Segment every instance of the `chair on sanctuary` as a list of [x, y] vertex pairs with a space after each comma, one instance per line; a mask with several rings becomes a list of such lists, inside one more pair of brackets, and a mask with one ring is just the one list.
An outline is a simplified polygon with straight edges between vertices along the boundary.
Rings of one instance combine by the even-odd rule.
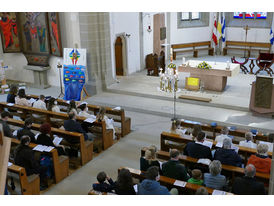
[[234, 63], [239, 64], [241, 69], [245, 75], [246, 74], [248, 73], [248, 69], [244, 66], [248, 61], [250, 59], [246, 58], [244, 58], [246, 59], [242, 62], [237, 61], [235, 57], [234, 55], [231, 59], [231, 62]]
[[266, 71], [271, 77], [273, 73], [274, 75], [273, 69], [272, 71], [271, 67], [274, 61], [274, 54], [272, 53], [260, 53], [259, 56], [256, 61], [257, 66], [260, 68], [255, 74], [256, 75], [261, 71]]

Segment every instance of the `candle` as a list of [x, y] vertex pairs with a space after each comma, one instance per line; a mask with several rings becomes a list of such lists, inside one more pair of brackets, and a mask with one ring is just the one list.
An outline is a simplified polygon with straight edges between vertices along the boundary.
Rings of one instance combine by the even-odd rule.
[[184, 66], [185, 62], [185, 57], [182, 57], [182, 63]]
[[172, 56], [172, 52], [173, 52], [171, 47], [170, 49], [170, 53]]
[[227, 63], [227, 68], [230, 68], [230, 64], [228, 60]]

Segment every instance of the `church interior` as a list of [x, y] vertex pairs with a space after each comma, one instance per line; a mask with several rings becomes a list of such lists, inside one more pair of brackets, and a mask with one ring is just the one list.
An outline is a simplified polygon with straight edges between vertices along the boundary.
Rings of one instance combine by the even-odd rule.
[[[274, 24], [272, 8], [268, 8], [268, 12], [222, 12], [218, 11], [204, 12], [48, 12], [8, 12], [0, 11], [0, 71], [1, 83], [0, 106], [1, 118], [0, 130], [0, 194], [15, 195], [111, 195], [115, 194], [186, 195], [204, 194], [213, 195], [274, 195], [274, 164], [272, 155], [274, 138], [274, 88], [273, 84]], [[148, 189], [148, 183], [155, 184], [159, 189]], [[209, 151], [209, 156], [203, 156], [204, 151]]]

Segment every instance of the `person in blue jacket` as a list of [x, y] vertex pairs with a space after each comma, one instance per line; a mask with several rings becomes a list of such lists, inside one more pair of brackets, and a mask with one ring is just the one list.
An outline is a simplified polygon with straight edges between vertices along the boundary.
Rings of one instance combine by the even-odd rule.
[[160, 176], [159, 175], [159, 169], [157, 166], [153, 166], [149, 168], [146, 173], [146, 179], [141, 182], [138, 186], [137, 196], [138, 195], [170, 195], [170, 193], [166, 187], [165, 186], [161, 186], [159, 182], [158, 181]]

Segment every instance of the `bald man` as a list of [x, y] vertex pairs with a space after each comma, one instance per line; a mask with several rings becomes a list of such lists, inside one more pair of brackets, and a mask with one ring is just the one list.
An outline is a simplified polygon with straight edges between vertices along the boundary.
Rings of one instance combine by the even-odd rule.
[[254, 177], [256, 173], [256, 169], [253, 164], [248, 164], [245, 168], [244, 173], [245, 171], [245, 176], [243, 177], [237, 177], [234, 182], [232, 189], [232, 193], [239, 195], [266, 195], [266, 191], [265, 190], [264, 185], [262, 182], [258, 182]]

